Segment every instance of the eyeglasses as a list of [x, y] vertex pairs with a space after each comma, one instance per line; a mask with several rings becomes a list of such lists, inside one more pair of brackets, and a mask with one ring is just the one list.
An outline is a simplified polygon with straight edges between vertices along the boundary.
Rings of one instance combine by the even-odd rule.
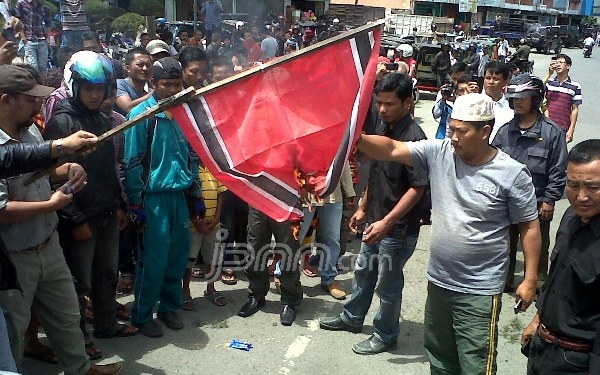
[[555, 64], [567, 65], [565, 64], [568, 64], [564, 61], [554, 61]]

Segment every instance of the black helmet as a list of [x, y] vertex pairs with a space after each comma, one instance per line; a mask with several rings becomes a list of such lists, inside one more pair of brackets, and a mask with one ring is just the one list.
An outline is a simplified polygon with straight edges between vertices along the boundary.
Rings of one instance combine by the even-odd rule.
[[544, 97], [545, 91], [545, 86], [542, 80], [536, 76], [528, 73], [523, 73], [513, 77], [508, 85], [505, 97], [509, 99], [510, 108], [513, 108], [512, 101], [513, 98], [518, 98], [535, 97], [532, 106], [535, 108], [539, 108]]

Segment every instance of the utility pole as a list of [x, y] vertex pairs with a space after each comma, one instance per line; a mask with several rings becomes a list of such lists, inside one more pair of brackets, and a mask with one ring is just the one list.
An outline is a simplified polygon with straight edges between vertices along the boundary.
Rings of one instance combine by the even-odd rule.
[[194, 23], [193, 27], [194, 33], [197, 29], [198, 15], [198, 0], [194, 0], [193, 5], [193, 23]]

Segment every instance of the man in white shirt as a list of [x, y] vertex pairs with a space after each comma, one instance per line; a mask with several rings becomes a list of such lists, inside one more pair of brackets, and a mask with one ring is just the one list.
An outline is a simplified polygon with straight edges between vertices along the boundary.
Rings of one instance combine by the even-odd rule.
[[509, 72], [509, 68], [506, 63], [499, 61], [491, 61], [484, 67], [484, 80], [483, 84], [484, 88], [484, 93], [494, 101], [494, 108], [495, 122], [489, 138], [490, 144], [494, 137], [497, 131], [500, 127], [514, 118], [514, 111], [510, 108], [508, 100], [504, 96], [503, 92], [508, 83]]
[[590, 51], [590, 56], [595, 43], [595, 41], [590, 33], [584, 40], [583, 45], [584, 43], [584, 47], [588, 48]]
[[501, 62], [505, 62], [507, 55], [508, 57], [509, 44], [507, 40], [503, 37], [499, 37], [498, 48], [498, 55]]

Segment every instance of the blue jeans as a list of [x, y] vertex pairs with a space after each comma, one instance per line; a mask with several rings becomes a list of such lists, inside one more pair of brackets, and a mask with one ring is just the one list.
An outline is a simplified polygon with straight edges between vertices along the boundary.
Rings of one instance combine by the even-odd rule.
[[336, 267], [340, 252], [340, 224], [342, 219], [343, 207], [343, 202], [339, 202], [311, 208], [310, 212], [306, 207], [304, 210], [304, 216], [300, 233], [300, 243], [303, 243], [304, 239], [316, 212], [318, 212], [319, 220], [319, 224], [317, 230], [320, 231], [323, 246], [317, 247], [318, 250], [322, 250], [319, 268], [319, 273], [321, 277], [321, 283], [324, 285], [330, 285], [338, 274]]
[[48, 67], [48, 56], [49, 52], [47, 43], [43, 40], [39, 40], [37, 41], [30, 41], [26, 43], [24, 47], [25, 55], [25, 62], [35, 68], [39, 73], [43, 75], [47, 73]]
[[16, 373], [18, 371], [11, 350], [9, 339], [7, 326], [6, 321], [4, 316], [4, 312], [0, 307], [0, 371], [8, 371]]
[[345, 305], [340, 318], [347, 324], [353, 326], [362, 326], [371, 303], [375, 291], [380, 299], [380, 305], [372, 323], [375, 329], [375, 336], [386, 343], [395, 343], [399, 334], [399, 322], [404, 282], [403, 267], [414, 252], [418, 238], [418, 234], [400, 238], [386, 237], [380, 242], [372, 245], [363, 243], [355, 264], [352, 297]]

